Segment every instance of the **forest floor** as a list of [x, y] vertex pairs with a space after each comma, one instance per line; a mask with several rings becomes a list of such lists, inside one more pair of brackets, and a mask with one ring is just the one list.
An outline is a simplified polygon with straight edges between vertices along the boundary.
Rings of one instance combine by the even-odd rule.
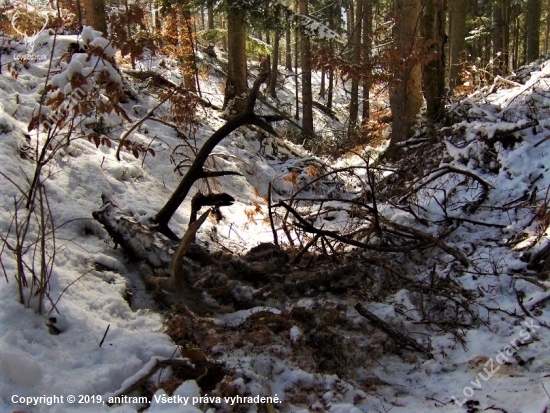
[[[16, 261], [5, 244], [0, 256], [7, 282], [0, 283], [0, 410], [7, 412], [190, 412], [194, 411], [323, 412], [546, 412], [550, 404], [549, 224], [550, 154], [550, 62], [542, 61], [518, 71], [514, 77], [488, 85], [449, 105], [449, 121], [438, 131], [421, 130], [406, 145], [406, 158], [394, 165], [377, 160], [389, 135], [387, 128], [367, 137], [377, 146], [359, 146], [339, 157], [317, 156], [295, 143], [299, 132], [289, 121], [276, 123], [277, 138], [251, 127], [239, 128], [217, 146], [208, 165], [211, 169], [237, 171], [242, 175], [211, 179], [196, 185], [202, 192], [224, 192], [236, 199], [233, 205], [220, 208], [221, 216], [209, 218], [197, 233], [198, 247], [188, 258], [190, 282], [206, 288], [230, 280], [233, 287], [220, 297], [203, 297], [236, 311], [207, 314], [191, 311], [181, 304], [165, 308], [151, 297], [140, 275], [141, 263], [131, 262], [91, 213], [101, 208], [104, 194], [139, 225], [146, 225], [176, 188], [194, 152], [225, 121], [214, 108], [202, 107], [197, 111], [198, 127], [182, 131], [149, 119], [133, 133], [132, 140], [154, 150], [138, 157], [126, 150], [117, 161], [114, 148], [78, 138], [51, 157], [44, 183], [56, 236], [47, 240], [50, 253], [55, 255], [45, 316], [35, 313], [33, 296], [28, 309], [17, 301]], [[13, 243], [15, 217], [14, 202], [29, 185], [35, 165], [36, 134], [28, 134], [27, 127], [39, 101], [49, 62], [14, 64], [0, 74], [0, 234]], [[317, 140], [307, 147], [340, 153], [346, 120], [347, 95], [338, 87], [332, 116], [315, 110]], [[224, 61], [200, 54], [202, 97], [221, 107]], [[127, 77], [138, 99], [121, 105], [134, 122], [158, 105], [158, 87]], [[285, 113], [294, 113], [295, 76], [278, 74], [278, 99], [261, 98]], [[152, 70], [177, 84], [181, 79], [168, 58], [143, 60], [141, 69]], [[116, 115], [102, 119], [109, 138], [115, 143], [130, 126]], [[177, 235], [185, 233], [190, 213], [190, 195], [169, 223]], [[53, 68], [57, 74], [65, 69], [60, 58], [74, 37], [57, 37]], [[29, 228], [30, 247], [24, 259], [33, 263], [33, 246], [39, 244], [39, 222]], [[51, 54], [52, 36], [40, 38], [38, 54]], [[272, 208], [279, 247], [275, 244], [268, 207]], [[273, 111], [259, 101], [255, 112], [266, 115]], [[381, 92], [375, 109], [383, 111], [386, 106]], [[23, 399], [23, 397], [58, 396], [62, 399]], [[167, 106], [160, 106], [156, 117], [169, 113]]]

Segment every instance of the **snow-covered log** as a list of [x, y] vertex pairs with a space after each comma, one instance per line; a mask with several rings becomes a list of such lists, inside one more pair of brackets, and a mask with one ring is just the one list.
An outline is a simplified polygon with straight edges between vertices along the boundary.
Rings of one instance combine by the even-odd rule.
[[121, 210], [110, 198], [102, 195], [103, 205], [99, 210], [92, 213], [92, 216], [103, 225], [116, 244], [121, 246], [129, 258], [134, 261], [144, 261], [153, 268], [168, 268], [172, 259], [168, 252], [170, 248], [176, 248], [177, 244], [172, 241], [166, 240], [136, 220], [130, 215]]

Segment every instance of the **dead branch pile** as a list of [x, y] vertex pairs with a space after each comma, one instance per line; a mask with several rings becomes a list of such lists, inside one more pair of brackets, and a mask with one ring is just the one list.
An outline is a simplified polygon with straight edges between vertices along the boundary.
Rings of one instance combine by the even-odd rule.
[[[513, 321], [527, 317], [535, 318], [549, 301], [547, 296], [533, 301], [534, 289], [548, 290], [536, 277], [549, 276], [550, 248], [545, 236], [550, 225], [548, 181], [543, 178], [549, 167], [535, 163], [529, 172], [513, 168], [519, 157], [539, 146], [548, 149], [550, 142], [541, 135], [547, 122], [524, 104], [529, 99], [537, 109], [537, 93], [550, 98], [550, 89], [543, 74], [536, 74], [524, 85], [514, 87], [514, 94], [499, 95], [499, 85], [480, 92], [454, 106], [455, 124], [437, 131], [437, 141], [420, 136], [406, 143], [410, 155], [398, 166], [376, 163], [365, 154], [361, 165], [333, 168], [314, 159], [300, 159], [286, 169], [284, 179], [269, 186], [268, 209], [275, 243], [258, 245], [242, 257], [222, 252], [211, 253], [193, 244], [180, 265], [189, 289], [202, 289], [201, 299], [210, 305], [205, 309], [194, 300], [165, 299], [157, 292], [156, 298], [170, 309], [167, 322], [168, 332], [184, 353], [188, 344], [198, 345], [203, 357], [230, 354], [237, 349], [244, 354], [261, 354], [266, 371], [276, 365], [277, 356], [312, 374], [334, 374], [348, 380], [351, 364], [367, 370], [383, 353], [397, 354], [410, 363], [439, 356], [432, 347], [432, 334], [448, 334], [466, 348], [465, 331], [481, 325], [490, 330], [492, 316], [507, 317]], [[95, 216], [130, 256], [143, 261], [140, 267], [146, 283], [166, 272], [172, 256], [166, 250], [177, 247], [107, 203]], [[213, 304], [244, 311], [238, 322], [214, 323], [196, 315], [213, 311]], [[209, 395], [221, 395], [236, 391], [229, 385], [238, 378], [249, 379], [241, 366], [217, 377], [217, 386]], [[501, 306], [498, 298], [507, 284], [517, 298], [518, 308]], [[296, 397], [308, 394], [314, 398], [328, 391], [309, 384], [306, 390], [297, 383]], [[511, 249], [525, 264], [512, 267], [500, 258]], [[306, 404], [315, 400], [294, 399], [288, 394], [287, 403]], [[221, 287], [224, 293], [216, 297], [207, 292]], [[379, 377], [369, 378], [381, 386], [385, 383]], [[480, 278], [488, 283], [473, 283]]]

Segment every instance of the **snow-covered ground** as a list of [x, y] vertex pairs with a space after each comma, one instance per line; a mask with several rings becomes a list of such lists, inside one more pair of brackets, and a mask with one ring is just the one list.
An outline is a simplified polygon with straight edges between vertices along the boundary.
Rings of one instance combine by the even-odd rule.
[[[215, 396], [276, 396], [275, 403], [232, 405], [232, 400], [206, 400], [194, 380], [185, 382], [166, 400], [164, 390], [157, 390], [148, 412], [217, 411], [266, 411], [397, 412], [467, 411], [546, 412], [550, 404], [550, 349], [548, 301], [548, 268], [538, 269], [538, 275], [529, 274], [521, 257], [522, 247], [537, 251], [548, 243], [548, 204], [550, 140], [545, 141], [550, 97], [550, 64], [544, 62], [523, 85], [476, 93], [452, 109], [464, 119], [452, 127], [443, 164], [473, 173], [490, 185], [486, 201], [444, 242], [467, 255], [473, 266], [461, 270], [460, 285], [476, 294], [479, 306], [474, 307], [484, 322], [464, 331], [462, 345], [450, 333], [431, 333], [422, 324], [413, 295], [403, 288], [380, 302], [362, 302], [383, 320], [414, 333], [413, 337], [431, 345], [433, 358], [402, 357], [378, 349], [389, 339], [374, 332], [366, 321], [350, 306], [343, 312], [354, 329], [342, 330], [342, 340], [356, 343], [358, 364], [349, 357], [346, 378], [320, 372], [308, 365], [303, 330], [295, 324], [268, 349], [233, 345], [230, 339], [218, 348], [216, 359], [227, 364], [231, 392], [214, 392]], [[30, 309], [18, 302], [15, 258], [5, 247], [0, 258], [7, 278], [0, 285], [0, 412], [136, 411], [144, 405], [129, 397], [126, 404], [107, 407], [108, 398], [147, 372], [157, 359], [179, 357], [179, 349], [164, 332], [163, 318], [146, 292], [135, 267], [129, 264], [91, 214], [101, 206], [101, 194], [109, 197], [143, 224], [164, 205], [182, 177], [174, 167], [182, 158], [172, 159], [172, 150], [182, 143], [173, 128], [148, 120], [132, 134], [132, 140], [154, 149], [155, 155], [137, 158], [125, 150], [117, 162], [114, 149], [81, 139], [58, 151], [46, 166], [43, 175], [56, 238], [48, 237], [48, 252], [56, 252], [49, 293], [45, 316], [36, 314], [36, 298], [30, 298]], [[198, 235], [201, 243], [212, 248], [224, 247], [239, 254], [262, 242], [272, 241], [265, 199], [269, 182], [281, 198], [308, 179], [308, 166], [325, 163], [294, 144], [270, 137], [259, 138], [253, 130], [241, 127], [215, 149], [215, 168], [242, 172], [242, 176], [221, 177], [213, 185], [236, 198], [235, 204], [222, 210], [224, 217], [220, 222], [207, 221]], [[0, 231], [13, 242], [14, 203], [29, 186], [35, 167], [34, 161], [21, 157], [21, 149], [36, 147], [36, 133], [27, 141], [27, 125], [38, 106], [49, 62], [40, 61], [16, 68], [17, 77], [5, 69], [0, 76]], [[442, 205], [453, 197], [455, 206], [476, 199], [481, 190], [445, 175], [418, 192], [416, 215], [435, 221], [466, 217], [461, 209], [445, 211]], [[144, 85], [134, 85], [140, 98], [122, 105], [134, 122], [159, 102]], [[199, 108], [199, 130], [188, 133], [199, 145], [224, 122], [213, 109]], [[381, 216], [438, 236], [438, 227], [423, 228], [414, 216], [388, 203], [379, 205]], [[211, 323], [219, 329], [237, 329], [253, 312], [280, 310], [259, 308], [219, 316]], [[453, 256], [433, 250], [437, 280], [456, 270]], [[515, 130], [516, 140], [506, 149], [499, 143], [488, 149], [480, 136], [490, 138], [504, 130]], [[186, 230], [190, 196], [170, 221], [170, 228], [180, 235]], [[213, 103], [221, 102], [220, 80], [214, 73], [200, 87]], [[105, 120], [114, 141], [131, 126], [115, 115]], [[281, 107], [292, 104], [293, 77], [288, 77], [280, 94]], [[62, 71], [57, 61], [72, 38], [59, 37], [52, 72]], [[330, 134], [337, 126], [318, 115], [317, 131]], [[334, 219], [314, 223], [338, 229], [348, 218], [338, 213]], [[45, 35], [36, 54], [50, 54], [53, 38]], [[423, 268], [413, 255], [410, 262], [399, 263], [405, 271]], [[371, 331], [374, 346], [367, 354], [362, 330]], [[170, 377], [170, 368], [152, 376], [152, 383], [160, 383]], [[336, 161], [335, 167], [363, 162], [358, 156]], [[38, 239], [38, 223], [30, 224], [28, 240]], [[518, 303], [518, 293], [534, 317], [525, 316]], [[313, 308], [319, 303], [305, 298], [293, 304]], [[538, 125], [519, 130], [513, 128], [535, 119]], [[354, 179], [337, 191], [354, 191]], [[56, 78], [57, 85], [65, 87], [68, 79]], [[331, 189], [319, 188], [319, 194], [330, 195]], [[24, 257], [31, 263], [34, 246]], [[163, 106], [157, 112], [159, 118], [167, 109]], [[61, 334], [52, 334], [51, 322]]]

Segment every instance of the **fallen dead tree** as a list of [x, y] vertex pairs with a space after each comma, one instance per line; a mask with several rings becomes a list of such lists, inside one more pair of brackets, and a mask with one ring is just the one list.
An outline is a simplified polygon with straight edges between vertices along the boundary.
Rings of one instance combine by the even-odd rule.
[[103, 204], [99, 210], [92, 213], [93, 218], [101, 223], [115, 243], [115, 248], [120, 245], [129, 259], [134, 262], [143, 261], [153, 268], [168, 268], [171, 261], [171, 257], [168, 250], [175, 247], [175, 243], [168, 244], [165, 240], [155, 234], [155, 232], [141, 224], [130, 215], [121, 210], [111, 199], [103, 195], [102, 198]]
[[172, 239], [177, 239], [176, 235], [169, 229], [168, 224], [173, 215], [184, 200], [195, 182], [200, 179], [229, 175], [235, 175], [234, 171], [204, 171], [204, 165], [214, 148], [225, 138], [236, 129], [245, 125], [254, 125], [259, 127], [271, 134], [278, 136], [270, 123], [286, 119], [286, 116], [276, 115], [269, 115], [259, 116], [254, 113], [254, 107], [261, 84], [267, 79], [268, 72], [263, 72], [256, 80], [248, 96], [244, 111], [229, 120], [210, 137], [203, 145], [196, 155], [192, 164], [189, 168], [184, 177], [174, 192], [162, 209], [154, 216], [153, 221], [157, 226], [157, 230]]
[[[167, 226], [173, 215], [187, 196], [193, 185], [197, 180], [232, 175], [241, 175], [236, 171], [209, 171], [203, 167], [216, 146], [233, 131], [242, 126], [249, 125], [254, 125], [277, 137], [277, 134], [270, 123], [289, 119], [284, 115], [267, 115], [259, 116], [254, 113], [254, 108], [259, 92], [260, 87], [267, 79], [269, 72], [262, 72], [257, 78], [246, 100], [245, 107], [242, 112], [229, 120], [220, 128], [214, 132], [195, 155], [194, 159], [180, 183], [170, 198], [152, 220], [156, 227], [156, 230], [169, 238], [175, 240], [179, 237]], [[153, 78], [162, 86], [170, 86], [172, 91], [165, 100], [175, 93], [177, 89], [175, 85], [153, 72], [147, 72], [127, 71], [127, 74], [144, 79]], [[153, 118], [154, 108], [138, 122], [122, 137], [121, 142], [146, 119]], [[120, 145], [117, 154], [117, 159], [120, 149]]]
[[[236, 282], [231, 299], [237, 310], [265, 307], [235, 323], [214, 323], [179, 314], [169, 333], [176, 343], [197, 343], [205, 354], [223, 358], [235, 348], [245, 354], [273, 354], [273, 348], [284, 349], [283, 360], [300, 360], [300, 368], [316, 374], [336, 374], [343, 380], [351, 378], [349, 365], [367, 369], [385, 354], [396, 354], [416, 369], [424, 359], [436, 358], [442, 364], [454, 342], [467, 348], [466, 331], [483, 325], [486, 332], [500, 330], [501, 322], [494, 323], [494, 312], [503, 320], [519, 321], [527, 317], [535, 318], [547, 303], [548, 297], [540, 296], [540, 300], [527, 299], [532, 292], [523, 285], [524, 281], [545, 290], [543, 280], [514, 277], [513, 289], [522, 312], [502, 299], [510, 286], [503, 249], [517, 236], [509, 230], [511, 221], [504, 216], [518, 208], [535, 208], [537, 173], [522, 179], [531, 192], [525, 195], [512, 190], [514, 198], [504, 199], [500, 182], [473, 163], [449, 160], [450, 155], [444, 154], [445, 160], [438, 158], [418, 169], [411, 168], [406, 180], [401, 169], [395, 170], [394, 185], [384, 186], [387, 167], [353, 167], [362, 180], [348, 199], [339, 199], [337, 191], [325, 190], [349, 179], [351, 168], [314, 170], [306, 184], [296, 179], [293, 194], [268, 191], [268, 213], [275, 243], [283, 246], [285, 234], [290, 244], [294, 240], [294, 251], [288, 253], [273, 245], [265, 244], [243, 257], [210, 257], [227, 277]], [[541, 244], [540, 252], [531, 258], [546, 277], [549, 251]], [[548, 227], [547, 203], [538, 207], [541, 224], [539, 231], [542, 238]], [[231, 381], [245, 376], [240, 359], [238, 367], [229, 374]], [[192, 207], [196, 216], [202, 203], [200, 194]], [[201, 312], [192, 300], [183, 303], [194, 311]], [[417, 160], [412, 157], [403, 162], [408, 167]], [[159, 273], [148, 267], [150, 280]], [[191, 261], [185, 261], [190, 271], [195, 271]], [[305, 392], [314, 393], [311, 384]]]
[[[100, 210], [93, 212], [93, 217], [103, 225], [116, 244], [120, 245], [131, 260], [139, 263], [140, 274], [147, 288], [155, 298], [169, 308], [175, 303], [182, 303], [192, 310], [203, 313], [208, 312], [224, 312], [231, 311], [229, 307], [219, 306], [214, 300], [210, 300], [202, 294], [217, 295], [229, 292], [234, 285], [229, 282], [214, 288], [199, 288], [191, 285], [188, 279], [190, 270], [186, 264], [185, 257], [190, 249], [196, 233], [210, 214], [210, 209], [202, 214], [200, 218], [190, 224], [184, 236], [176, 247], [173, 242], [165, 240], [153, 231], [135, 220], [132, 216], [125, 213], [110, 199], [103, 197], [103, 205]], [[169, 254], [169, 249], [176, 249], [173, 255]]]
[[[365, 357], [369, 347], [361, 348], [343, 331], [354, 331], [352, 337], [362, 336], [360, 342], [367, 343], [374, 328], [380, 330], [391, 339], [384, 350], [408, 359], [416, 352], [425, 358], [433, 358], [430, 349], [412, 338], [405, 327], [400, 330], [366, 310], [366, 302], [383, 302], [384, 296], [395, 294], [401, 288], [421, 297], [420, 309], [427, 312], [435, 305], [448, 306], [446, 310], [456, 322], [434, 321], [428, 316], [416, 319], [428, 329], [437, 327], [456, 334], [454, 330], [465, 323], [463, 314], [474, 314], [469, 308], [475, 300], [453, 284], [420, 282], [396, 269], [383, 257], [377, 260], [367, 259], [354, 252], [350, 262], [312, 265], [312, 255], [305, 251], [301, 253], [309, 263], [303, 265], [293, 262], [289, 254], [273, 244], [261, 244], [242, 257], [213, 255], [189, 242], [209, 214], [204, 212], [188, 229], [179, 244], [163, 237], [138, 222], [105, 197], [103, 208], [92, 215], [103, 224], [116, 243], [122, 246], [130, 257], [139, 261], [140, 274], [155, 300], [168, 310], [168, 333], [178, 345], [191, 342], [200, 347], [197, 351], [205, 357], [220, 351], [214, 346], [254, 346], [255, 351], [264, 351], [278, 343], [303, 353], [314, 372], [338, 374], [343, 378], [347, 377], [349, 363], [361, 363], [377, 356]], [[202, 387], [217, 383], [225, 374], [218, 365], [202, 359], [198, 362], [192, 359], [193, 368], [183, 361], [156, 361], [145, 368], [114, 395], [123, 396], [139, 389], [158, 368], [173, 367], [177, 380], [196, 379]], [[265, 311], [252, 312], [237, 326], [209, 322], [200, 316], [229, 310], [229, 303], [237, 309], [246, 309], [266, 305], [281, 309], [280, 313]], [[226, 283], [219, 287], [225, 290], [221, 305], [207, 291], [193, 281], [213, 273], [223, 274]], [[369, 321], [358, 326], [349, 316], [351, 300], [358, 303], [354, 308]], [[303, 331], [303, 339], [298, 343], [292, 342], [290, 331], [297, 326]], [[183, 284], [176, 286], [172, 279], [176, 277], [176, 268], [184, 274]], [[319, 310], [302, 306], [303, 297], [307, 297]], [[365, 292], [380, 290], [379, 294], [365, 297]], [[339, 320], [339, 329], [333, 328], [335, 319]], [[176, 250], [175, 254], [168, 253], [169, 249]]]

